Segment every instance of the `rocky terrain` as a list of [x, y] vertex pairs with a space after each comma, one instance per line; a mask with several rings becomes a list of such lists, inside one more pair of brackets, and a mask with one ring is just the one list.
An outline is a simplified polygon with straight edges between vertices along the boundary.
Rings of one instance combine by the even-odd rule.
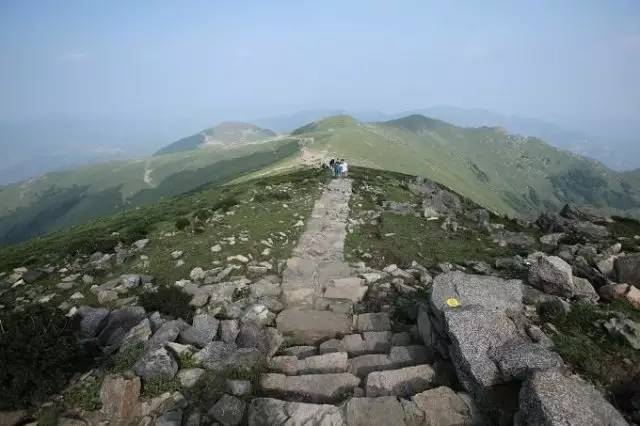
[[[532, 224], [497, 216], [428, 179], [356, 167], [350, 179], [331, 179], [321, 172], [307, 171], [219, 189], [208, 189], [161, 204], [0, 252], [0, 379], [0, 424], [221, 425], [445, 425], [482, 424], [619, 425], [640, 423], [640, 223], [632, 219], [604, 217], [587, 208], [567, 206], [558, 214], [546, 213]], [[124, 223], [145, 218], [145, 231], [126, 238]], [[83, 237], [114, 244], [76, 244]]]

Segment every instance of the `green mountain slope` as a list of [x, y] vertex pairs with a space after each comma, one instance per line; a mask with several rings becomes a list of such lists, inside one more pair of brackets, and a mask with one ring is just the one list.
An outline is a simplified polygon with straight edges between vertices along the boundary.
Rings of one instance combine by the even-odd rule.
[[186, 192], [208, 183], [222, 183], [249, 172], [261, 169], [276, 161], [294, 154], [300, 149], [296, 140], [284, 139], [267, 143], [228, 146], [222, 145], [207, 145], [201, 149], [153, 157], [149, 159], [107, 163], [63, 172], [50, 173], [38, 178], [0, 188], [0, 244], [18, 242], [44, 233], [85, 222], [89, 219], [111, 214], [127, 207], [140, 205]]
[[206, 129], [196, 134], [181, 139], [159, 150], [155, 155], [161, 155], [186, 151], [195, 149], [209, 145], [235, 145], [260, 141], [266, 139], [276, 136], [274, 132], [248, 123], [240, 122], [224, 122], [214, 127]]
[[600, 163], [553, 147], [536, 138], [512, 135], [500, 128], [463, 128], [418, 115], [413, 115], [401, 119], [377, 123], [361, 123], [348, 116], [338, 116], [310, 124], [296, 130], [293, 134], [307, 140], [306, 148], [321, 158], [343, 157], [353, 164], [425, 176], [446, 185], [486, 207], [501, 213], [523, 217], [532, 217], [543, 211], [556, 210], [566, 203], [586, 204], [637, 217], [640, 213], [640, 183], [629, 176], [610, 170]]

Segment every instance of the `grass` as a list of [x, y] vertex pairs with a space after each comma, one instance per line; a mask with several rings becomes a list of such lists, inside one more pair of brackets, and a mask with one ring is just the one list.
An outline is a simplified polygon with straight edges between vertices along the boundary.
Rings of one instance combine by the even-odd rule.
[[579, 372], [588, 379], [605, 388], [612, 389], [623, 384], [640, 380], [640, 352], [632, 348], [626, 344], [611, 337], [603, 327], [599, 325], [596, 321], [609, 319], [616, 312], [622, 312], [628, 315], [635, 321], [640, 321], [640, 312], [622, 300], [608, 305], [574, 304], [570, 312], [566, 315], [559, 315], [552, 321], [561, 333], [553, 337], [556, 351]]
[[110, 362], [110, 367], [111, 372], [116, 373], [123, 373], [127, 371], [132, 369], [134, 365], [140, 358], [144, 352], [144, 343], [138, 343], [128, 347], [116, 353], [112, 358]]
[[[441, 221], [429, 221], [420, 216], [420, 208], [416, 208], [411, 214], [402, 215], [384, 211], [375, 223], [368, 221], [349, 234], [345, 243], [347, 254], [353, 259], [362, 258], [363, 253], [372, 256], [366, 261], [371, 267], [382, 268], [393, 263], [406, 268], [413, 260], [430, 268], [443, 261], [459, 263], [469, 260], [493, 262], [496, 258], [512, 254], [512, 249], [498, 247], [487, 234], [472, 229], [471, 224], [464, 218], [457, 219], [461, 225], [467, 225], [467, 229], [462, 229], [455, 233], [443, 230]], [[378, 210], [387, 202], [391, 201], [407, 203], [420, 207], [420, 199], [409, 191], [408, 184], [414, 178], [400, 174], [355, 168], [351, 176], [354, 180], [354, 194], [350, 204], [352, 217], [366, 219], [369, 211]], [[508, 219], [494, 217], [496, 223], [507, 222], [511, 229], [523, 229]], [[462, 199], [463, 206], [470, 210], [478, 207], [468, 200]]]
[[175, 318], [181, 318], [189, 323], [194, 316], [194, 308], [190, 306], [191, 296], [184, 292], [181, 288], [173, 286], [163, 285], [153, 292], [145, 292], [140, 295], [139, 300], [140, 305], [145, 308], [145, 312], [153, 312], [157, 311]]
[[144, 381], [142, 388], [141, 395], [144, 398], [153, 398], [163, 394], [167, 392], [171, 393], [176, 392], [181, 390], [181, 386], [180, 382], [177, 377], [159, 377]]
[[67, 406], [75, 408], [80, 408], [86, 411], [94, 411], [100, 409], [102, 405], [100, 397], [100, 389], [102, 385], [103, 377], [89, 376], [87, 379], [67, 390], [63, 396]]

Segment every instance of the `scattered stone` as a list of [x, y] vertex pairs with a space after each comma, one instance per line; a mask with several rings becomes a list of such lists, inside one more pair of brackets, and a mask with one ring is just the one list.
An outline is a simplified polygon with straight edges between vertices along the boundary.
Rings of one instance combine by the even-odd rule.
[[624, 283], [637, 286], [640, 286], [640, 253], [636, 253], [618, 257], [615, 261], [614, 267], [618, 283]]
[[96, 308], [85, 306], [83, 306], [78, 309], [78, 314], [81, 318], [80, 325], [81, 336], [89, 338], [94, 337], [98, 335], [107, 322], [110, 311], [104, 308]]
[[640, 350], [640, 325], [630, 319], [621, 315], [619, 316], [615, 316], [606, 321], [603, 322], [603, 325], [609, 334], [615, 338], [625, 341], [628, 345], [637, 350]]
[[188, 369], [184, 369], [179, 371], [177, 375], [182, 387], [186, 388], [190, 388], [194, 386], [200, 378], [205, 371], [204, 369], [196, 368], [192, 368]]
[[165, 348], [161, 348], [144, 354], [140, 360], [134, 365], [133, 369], [137, 375], [143, 378], [143, 380], [148, 380], [161, 377], [167, 377], [171, 378], [175, 376], [178, 370], [178, 366], [174, 358], [169, 354]]
[[239, 425], [242, 421], [246, 407], [246, 403], [240, 399], [229, 395], [224, 395], [207, 413], [214, 418], [224, 426], [232, 426]]
[[250, 381], [246, 380], [229, 380], [229, 379], [225, 381], [226, 387], [226, 392], [232, 395], [240, 397], [244, 396], [248, 396], [252, 394], [252, 385]]
[[551, 234], [548, 234], [543, 236], [539, 239], [542, 244], [544, 244], [552, 246], [557, 246], [562, 238], [564, 238], [566, 234], [562, 233], [555, 233]]
[[200, 267], [195, 267], [197, 268], [192, 269], [190, 273], [190, 279], [193, 281], [201, 281], [205, 279], [206, 275], [205, 271]]
[[489, 352], [490, 356], [496, 363], [503, 377], [503, 380], [507, 381], [513, 378], [520, 380], [524, 380], [528, 375], [534, 371], [543, 370], [553, 368], [559, 368], [564, 365], [561, 357], [557, 354], [546, 349], [543, 346], [522, 341], [512, 341]]
[[174, 251], [171, 253], [171, 257], [176, 260], [182, 257], [183, 253], [183, 251]]
[[124, 337], [121, 344], [120, 350], [123, 350], [127, 348], [135, 345], [139, 343], [144, 343], [148, 340], [152, 333], [150, 322], [146, 317], [137, 325], [131, 328]]
[[237, 337], [240, 331], [239, 324], [237, 320], [223, 320], [220, 324], [220, 328], [221, 340], [226, 343], [235, 343]]
[[571, 266], [559, 257], [540, 255], [530, 268], [529, 277], [529, 283], [535, 287], [540, 289], [546, 293], [566, 297], [573, 297], [575, 289]]

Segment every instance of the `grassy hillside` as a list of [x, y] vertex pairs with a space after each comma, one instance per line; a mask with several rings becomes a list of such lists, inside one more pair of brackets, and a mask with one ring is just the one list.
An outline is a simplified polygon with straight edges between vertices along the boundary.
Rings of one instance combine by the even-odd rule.
[[198, 150], [159, 156], [144, 160], [108, 163], [69, 171], [52, 173], [18, 184], [0, 188], [0, 244], [18, 242], [43, 233], [82, 223], [92, 218], [112, 214], [127, 207], [140, 205], [183, 193], [208, 183], [223, 183], [243, 174], [263, 168], [274, 162], [292, 155], [299, 150], [296, 140], [282, 140], [263, 144], [253, 144], [233, 146], [208, 145]]
[[234, 145], [255, 142], [276, 136], [274, 132], [248, 123], [238, 122], [224, 122], [214, 127], [206, 129], [196, 134], [181, 139], [159, 150], [155, 155], [161, 155], [192, 150], [208, 145]]
[[495, 212], [532, 218], [541, 211], [556, 210], [566, 203], [587, 204], [610, 209], [615, 212], [638, 216], [640, 212], [640, 184], [627, 176], [613, 171], [599, 163], [553, 147], [536, 138], [511, 135], [499, 128], [462, 128], [414, 114], [401, 119], [377, 123], [361, 123], [348, 116], [338, 116], [307, 125], [293, 132], [296, 136], [308, 138], [307, 148], [325, 158], [335, 157], [346, 158], [353, 164], [424, 176], [444, 184]]

